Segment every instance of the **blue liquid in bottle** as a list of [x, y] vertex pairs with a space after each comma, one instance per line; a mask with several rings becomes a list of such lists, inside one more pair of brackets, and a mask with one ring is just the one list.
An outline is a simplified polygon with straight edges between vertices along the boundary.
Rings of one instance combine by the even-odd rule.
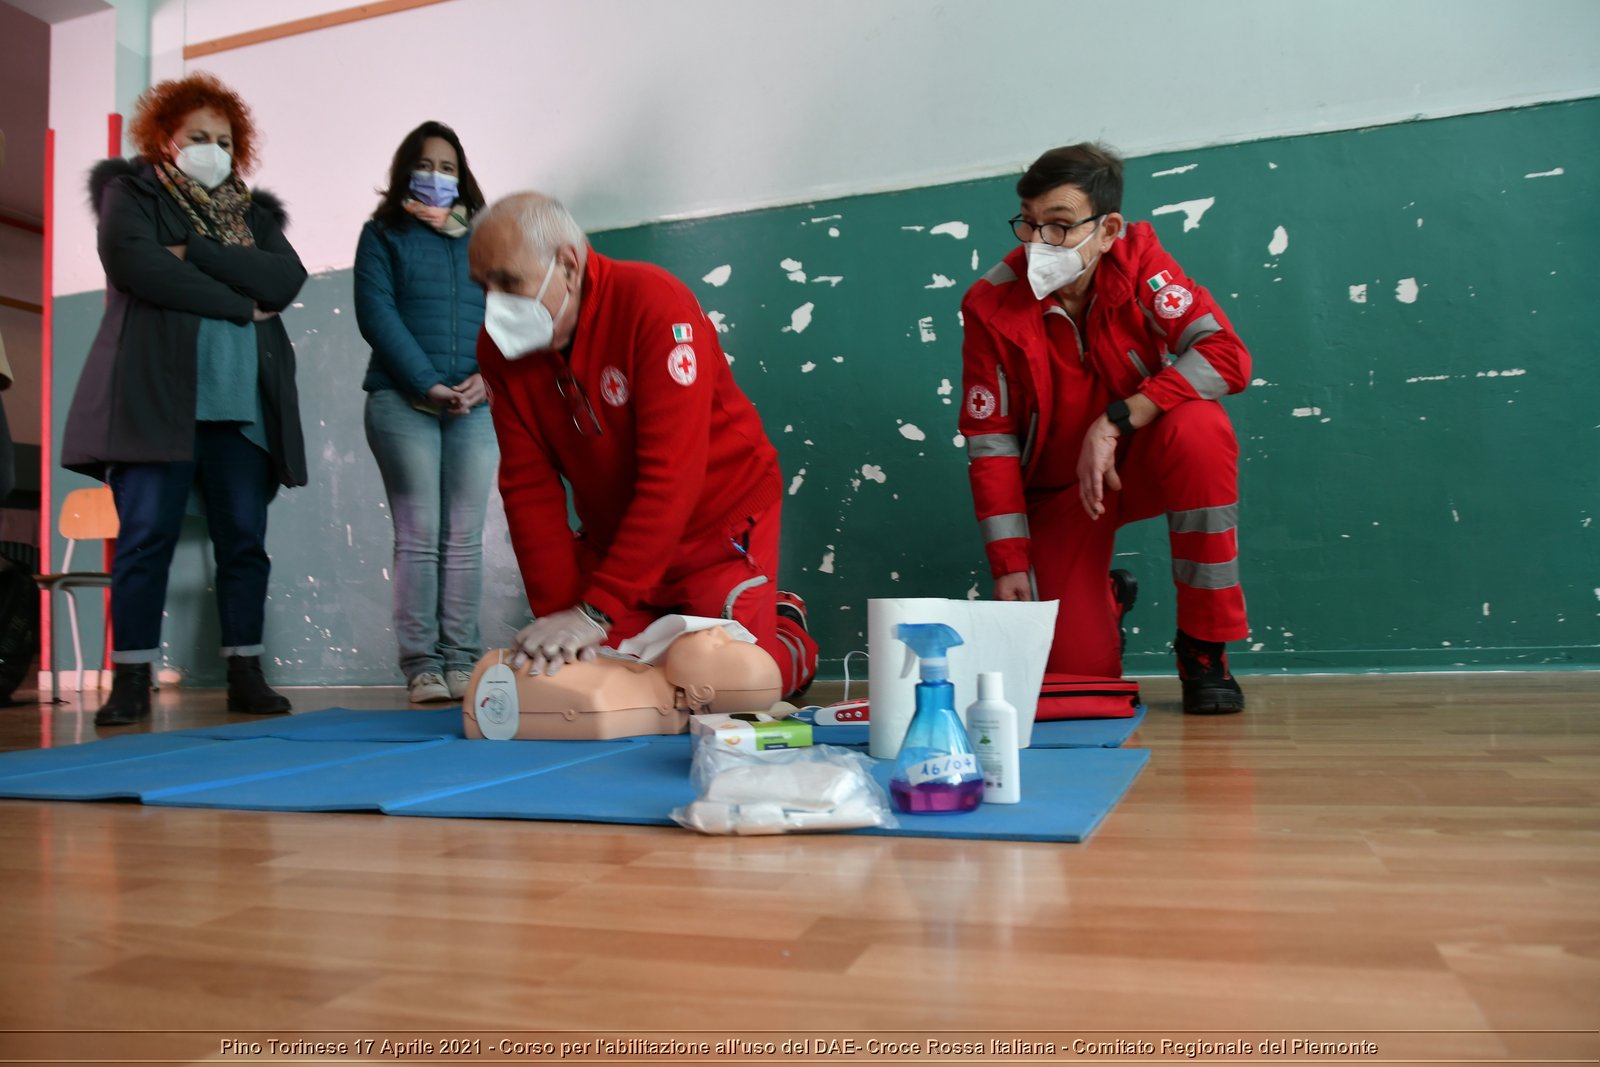
[[920, 682], [915, 689], [916, 710], [907, 731], [891, 778], [890, 793], [896, 810], [913, 814], [950, 814], [972, 811], [980, 805], [984, 790], [983, 776], [968, 736], [954, 708], [954, 687], [950, 682], [941, 680]]

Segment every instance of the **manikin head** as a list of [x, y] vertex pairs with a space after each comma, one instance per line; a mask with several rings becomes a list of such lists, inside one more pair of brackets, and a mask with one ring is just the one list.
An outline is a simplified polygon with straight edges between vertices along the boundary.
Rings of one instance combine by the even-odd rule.
[[666, 678], [679, 692], [679, 705], [695, 713], [730, 713], [767, 710], [782, 696], [781, 674], [776, 663], [768, 653], [755, 644], [736, 640], [722, 626], [681, 635], [669, 647], [661, 663]]

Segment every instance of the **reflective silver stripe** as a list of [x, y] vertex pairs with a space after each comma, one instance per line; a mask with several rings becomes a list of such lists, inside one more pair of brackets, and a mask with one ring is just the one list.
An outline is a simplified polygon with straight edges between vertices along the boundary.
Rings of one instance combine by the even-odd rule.
[[733, 609], [739, 597], [748, 590], [767, 583], [768, 579], [766, 575], [758, 575], [740, 583], [733, 588], [727, 596], [721, 618], [730, 619], [734, 618]]
[[1001, 540], [1013, 538], [1026, 538], [1030, 536], [1028, 520], [1026, 513], [1009, 513], [990, 517], [980, 521], [980, 530], [986, 544]]
[[1009, 393], [1006, 375], [1003, 366], [997, 363], [996, 367], [999, 413], [1001, 417], [1009, 417]]
[[993, 267], [983, 276], [983, 280], [995, 285], [1016, 281], [1016, 275], [1013, 269], [1003, 261]]
[[1144, 306], [1141, 302], [1140, 308], [1152, 328], [1162, 337], [1166, 337], [1168, 332], [1161, 322], [1151, 309]]
[[1020, 448], [1015, 435], [994, 433], [977, 435], [966, 438], [966, 447], [969, 459], [992, 457], [1020, 457]]
[[1228, 505], [1168, 512], [1169, 533], [1224, 533], [1237, 527], [1238, 507], [1236, 502]]
[[1142, 377], [1146, 378], [1150, 377], [1150, 372], [1145, 364], [1135, 350], [1130, 349], [1127, 353], [1128, 357]]
[[1181, 355], [1174, 361], [1173, 366], [1184, 379], [1188, 381], [1202, 399], [1218, 399], [1228, 394], [1227, 383], [1207, 359], [1197, 350], [1191, 350]]
[[1208, 313], [1191, 321], [1179, 337], [1172, 350], [1177, 355], [1182, 355], [1194, 344], [1206, 337], [1221, 331], [1221, 327], [1214, 315]]
[[1191, 588], [1217, 590], [1239, 586], [1238, 562], [1236, 558], [1222, 563], [1204, 563], [1177, 559], [1173, 559], [1173, 573], [1176, 581]]

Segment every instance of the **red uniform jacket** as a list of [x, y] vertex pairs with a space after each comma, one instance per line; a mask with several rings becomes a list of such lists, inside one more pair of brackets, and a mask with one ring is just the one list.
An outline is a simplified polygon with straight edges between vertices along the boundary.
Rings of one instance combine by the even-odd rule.
[[[1088, 426], [1056, 426], [1061, 411], [1083, 409], [1052, 395], [1051, 348], [1044, 321], [1046, 302], [1036, 299], [1028, 282], [1025, 250], [1020, 245], [970, 288], [963, 299], [963, 405], [959, 425], [966, 440], [974, 501], [994, 577], [1031, 569], [1026, 499], [1037, 442], [1080, 443]], [[1250, 356], [1210, 294], [1190, 279], [1162, 247], [1149, 223], [1132, 223], [1096, 266], [1079, 354], [1114, 399], [1142, 392], [1164, 412], [1187, 400], [1216, 398], [1243, 390], [1249, 382]]]
[[[710, 322], [685, 284], [654, 265], [610, 259], [589, 251], [576, 330], [568, 355], [548, 349], [508, 361], [484, 331], [478, 338], [478, 361], [491, 395], [491, 409], [501, 449], [500, 482], [511, 537], [532, 610], [539, 616], [585, 601], [614, 617], [641, 603], [687, 545], [727, 530], [782, 498], [777, 453], [766, 436], [756, 410], [737, 385]], [[583, 531], [576, 537], [569, 526], [566, 482]]]

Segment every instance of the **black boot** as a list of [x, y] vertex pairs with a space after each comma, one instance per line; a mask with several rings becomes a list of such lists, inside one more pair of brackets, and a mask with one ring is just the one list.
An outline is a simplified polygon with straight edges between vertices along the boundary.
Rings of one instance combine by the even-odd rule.
[[1241, 688], [1229, 671], [1223, 643], [1198, 640], [1179, 630], [1174, 642], [1174, 650], [1177, 656], [1179, 674], [1182, 684], [1184, 712], [1192, 714], [1227, 714], [1241, 712], [1245, 706], [1245, 698]]
[[1118, 619], [1120, 635], [1119, 656], [1125, 655], [1127, 636], [1127, 631], [1123, 621], [1131, 611], [1137, 599], [1138, 581], [1129, 570], [1119, 568], [1111, 571], [1110, 576], [1114, 601], [1118, 606]]
[[152, 672], [150, 663], [115, 664], [112, 690], [109, 697], [96, 714], [94, 722], [96, 726], [126, 725], [149, 719], [151, 712], [151, 688]]
[[273, 690], [266, 682], [258, 656], [228, 656], [228, 679], [227, 710], [232, 713], [267, 715], [289, 713], [292, 708], [290, 701]]

